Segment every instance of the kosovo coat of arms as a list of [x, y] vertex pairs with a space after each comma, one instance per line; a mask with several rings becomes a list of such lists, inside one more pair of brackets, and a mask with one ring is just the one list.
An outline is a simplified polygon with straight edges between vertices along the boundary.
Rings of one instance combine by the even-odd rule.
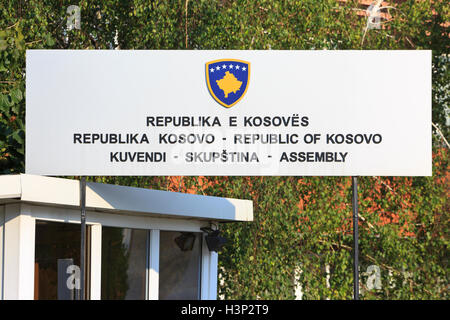
[[250, 72], [250, 63], [245, 61], [234, 59], [219, 59], [221, 60], [216, 60], [206, 63], [206, 80], [209, 91], [213, 98], [220, 104], [225, 107], [229, 108], [233, 106], [242, 99], [248, 89]]

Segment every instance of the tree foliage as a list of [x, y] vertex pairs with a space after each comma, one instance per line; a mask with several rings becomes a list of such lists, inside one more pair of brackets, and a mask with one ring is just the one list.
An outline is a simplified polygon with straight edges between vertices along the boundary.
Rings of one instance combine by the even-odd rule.
[[[443, 138], [449, 140], [448, 114], [449, 106], [449, 43], [448, 24], [450, 12], [448, 1], [400, 1], [385, 12], [391, 18], [382, 22], [381, 29], [366, 29], [367, 22], [357, 1], [320, 0], [284, 1], [217, 0], [49, 1], [3, 0], [0, 7], [0, 173], [24, 172], [25, 88], [25, 49], [278, 49], [282, 50], [303, 49], [429, 49], [433, 50], [433, 122], [440, 131], [434, 130], [433, 178], [392, 177], [360, 177], [361, 241], [361, 288], [365, 299], [448, 298], [448, 150]], [[294, 277], [302, 284], [303, 298], [352, 298], [352, 269], [351, 202], [350, 179], [346, 177], [146, 177], [96, 177], [90, 179], [102, 182], [249, 199], [254, 201], [255, 222], [223, 225], [223, 229], [231, 244], [220, 254], [220, 295], [226, 298], [294, 298]], [[369, 265], [377, 265], [381, 271], [381, 288], [369, 290], [366, 286], [368, 276], [363, 273]], [[81, 12], [81, 29], [67, 30], [67, 7], [78, 4]], [[367, 88], [368, 94], [375, 96], [377, 90], [396, 90], [380, 83], [378, 88]]]

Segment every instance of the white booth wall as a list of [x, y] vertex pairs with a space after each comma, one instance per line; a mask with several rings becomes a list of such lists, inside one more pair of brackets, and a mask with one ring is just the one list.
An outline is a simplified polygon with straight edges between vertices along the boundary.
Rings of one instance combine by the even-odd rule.
[[[77, 224], [76, 220], [80, 218], [78, 210], [37, 206], [26, 204], [9, 204], [2, 207], [2, 211], [6, 208], [6, 223], [2, 224], [1, 231], [2, 280], [1, 285], [2, 299], [34, 299], [35, 295], [36, 231], [36, 224], [44, 221], [51, 222]], [[134, 230], [148, 230], [149, 234], [148, 261], [146, 276], [147, 285], [145, 299], [159, 299], [159, 284], [161, 247], [160, 243], [162, 234], [169, 231], [201, 233], [200, 227], [209, 225], [204, 222], [178, 219], [167, 219], [110, 214], [87, 211], [87, 224], [90, 230], [88, 243], [90, 243], [90, 295], [90, 299], [101, 299], [102, 285], [102, 229], [111, 227], [120, 228], [127, 228]], [[206, 244], [202, 243], [201, 250], [200, 299], [216, 299], [217, 289], [217, 253], [208, 251]], [[204, 237], [196, 237], [204, 243]], [[185, 298], [193, 299], [192, 295]], [[2, 212], [2, 222], [5, 218]]]
[[[89, 254], [89, 271], [88, 275], [89, 299], [102, 299], [102, 231], [106, 235], [111, 228], [128, 228], [121, 231], [124, 235], [135, 230], [146, 230], [147, 234], [141, 233], [141, 237], [147, 237], [146, 243], [141, 245], [140, 252], [145, 252], [145, 294], [139, 297], [152, 300], [163, 298], [175, 299], [184, 298], [183, 292], [178, 285], [178, 294], [166, 291], [160, 298], [160, 275], [166, 277], [167, 281], [174, 281], [170, 275], [178, 270], [167, 263], [174, 259], [164, 255], [175, 254], [173, 238], [184, 232], [195, 234], [199, 257], [198, 299], [217, 299], [217, 275], [218, 253], [208, 250], [201, 228], [216, 225], [220, 222], [249, 221], [253, 219], [252, 202], [247, 200], [231, 199], [193, 195], [145, 189], [88, 183], [87, 196], [87, 215]], [[0, 299], [35, 299], [35, 291], [36, 250], [36, 229], [40, 230], [47, 225], [62, 223], [79, 226], [71, 230], [80, 230], [80, 213], [78, 193], [79, 189], [78, 181], [73, 180], [24, 175], [0, 177]], [[197, 269], [191, 265], [196, 263], [182, 258], [180, 264], [189, 261], [192, 275]], [[128, 294], [136, 299], [137, 292]], [[190, 281], [190, 286], [195, 288], [195, 281]], [[161, 253], [161, 242], [165, 248]], [[185, 298], [193, 299], [192, 294]]]
[[4, 212], [5, 209], [3, 205], [0, 205], [0, 300], [3, 300], [3, 278], [4, 270], [3, 266], [4, 246], [4, 231], [3, 233], [4, 225], [4, 221], [5, 217]]

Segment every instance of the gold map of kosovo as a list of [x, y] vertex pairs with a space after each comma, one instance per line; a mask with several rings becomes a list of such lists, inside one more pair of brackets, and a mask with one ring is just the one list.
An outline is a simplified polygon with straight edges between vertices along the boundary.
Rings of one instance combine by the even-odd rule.
[[226, 98], [227, 98], [229, 93], [233, 92], [234, 93], [239, 90], [242, 84], [242, 82], [237, 79], [233, 74], [226, 70], [225, 75], [222, 79], [218, 80], [216, 80], [216, 82], [220, 89], [224, 91], [225, 97]]

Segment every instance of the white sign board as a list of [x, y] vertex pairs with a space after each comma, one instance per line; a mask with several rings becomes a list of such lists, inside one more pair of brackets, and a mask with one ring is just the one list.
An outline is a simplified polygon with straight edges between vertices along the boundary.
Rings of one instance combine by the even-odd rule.
[[26, 89], [26, 173], [45, 175], [211, 175], [388, 176], [431, 176], [431, 51], [115, 51], [27, 50]]

